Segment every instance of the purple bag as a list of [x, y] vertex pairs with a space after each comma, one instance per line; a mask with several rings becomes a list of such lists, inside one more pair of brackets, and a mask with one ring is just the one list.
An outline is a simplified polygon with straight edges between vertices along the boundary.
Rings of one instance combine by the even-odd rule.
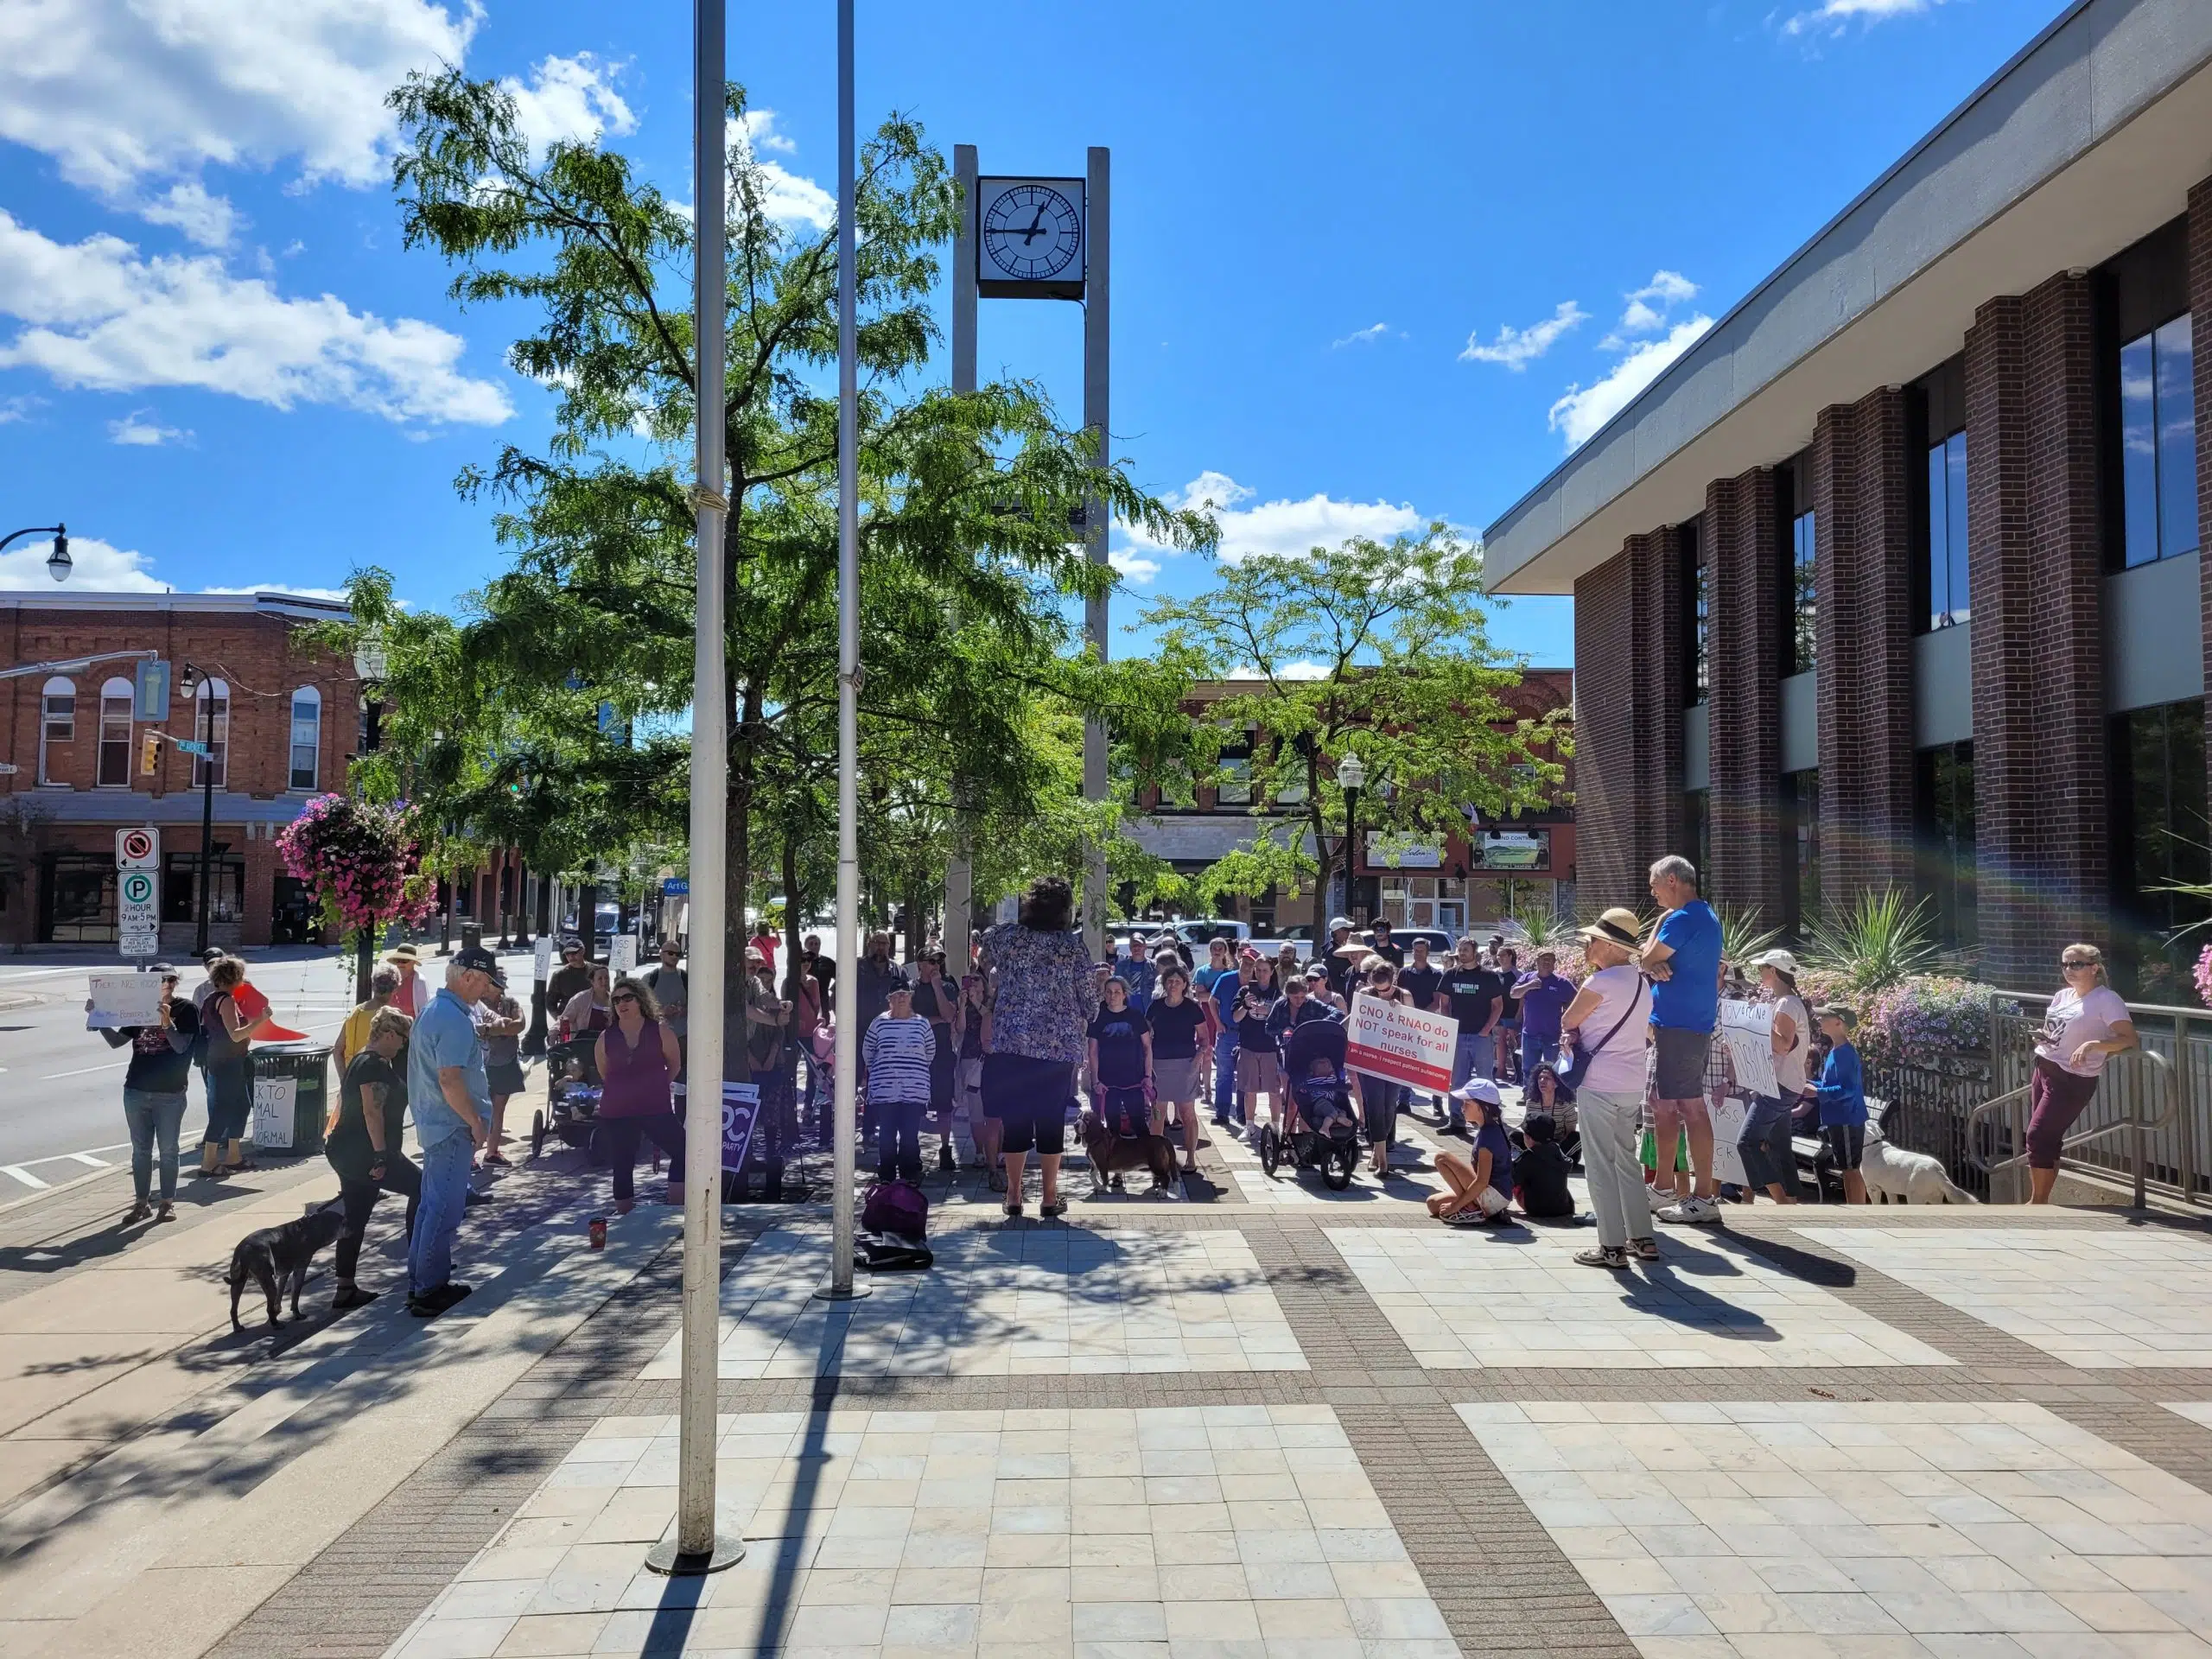
[[869, 1192], [863, 1208], [861, 1226], [868, 1232], [890, 1234], [918, 1242], [925, 1236], [928, 1208], [926, 1197], [917, 1186], [902, 1180], [878, 1182]]

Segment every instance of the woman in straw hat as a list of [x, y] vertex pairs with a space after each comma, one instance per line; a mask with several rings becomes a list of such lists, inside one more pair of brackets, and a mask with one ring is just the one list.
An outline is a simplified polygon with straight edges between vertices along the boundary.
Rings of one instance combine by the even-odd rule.
[[1644, 1090], [1650, 989], [1634, 963], [1641, 943], [1635, 913], [1619, 906], [1605, 911], [1595, 923], [1581, 930], [1587, 959], [1594, 968], [1562, 1016], [1563, 1045], [1588, 1058], [1575, 1090], [1590, 1199], [1597, 1218], [1600, 1243], [1574, 1257], [1584, 1265], [1624, 1270], [1631, 1255], [1648, 1262], [1658, 1256], [1636, 1145]]

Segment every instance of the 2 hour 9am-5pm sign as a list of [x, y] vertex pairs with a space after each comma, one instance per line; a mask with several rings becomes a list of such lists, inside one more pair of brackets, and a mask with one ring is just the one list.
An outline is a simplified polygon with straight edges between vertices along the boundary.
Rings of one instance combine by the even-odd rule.
[[1345, 1062], [1353, 1070], [1429, 1090], [1441, 1091], [1449, 1088], [1459, 1023], [1452, 1016], [1419, 1010], [1361, 994], [1353, 996]]

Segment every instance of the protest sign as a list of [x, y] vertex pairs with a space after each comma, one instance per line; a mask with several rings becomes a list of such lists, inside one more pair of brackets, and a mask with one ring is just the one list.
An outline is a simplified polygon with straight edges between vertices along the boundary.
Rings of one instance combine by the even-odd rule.
[[757, 1085], [724, 1083], [722, 1092], [722, 1169], [727, 1173], [740, 1173], [743, 1168], [759, 1112], [760, 1091]]
[[284, 1076], [255, 1077], [252, 1084], [252, 1103], [250, 1137], [257, 1150], [289, 1149], [293, 1146], [297, 1090], [297, 1077]]
[[1771, 1044], [1773, 1004], [1724, 1000], [1720, 1005], [1719, 1036], [1732, 1069], [1736, 1089], [1744, 1094], [1768, 1097], [1778, 1096], [1780, 1091], [1774, 1068]]
[[1454, 1017], [1421, 1010], [1360, 993], [1353, 996], [1345, 1063], [1353, 1070], [1427, 1090], [1440, 1091], [1449, 1088], [1459, 1024]]
[[90, 976], [90, 1007], [86, 1029], [116, 1029], [159, 1025], [162, 982], [158, 975], [133, 973]]
[[535, 979], [542, 982], [550, 978], [554, 957], [555, 941], [550, 934], [540, 935], [535, 944], [533, 971]]
[[639, 957], [639, 938], [634, 933], [614, 935], [610, 941], [609, 963], [610, 973], [615, 975], [628, 973], [635, 969]]

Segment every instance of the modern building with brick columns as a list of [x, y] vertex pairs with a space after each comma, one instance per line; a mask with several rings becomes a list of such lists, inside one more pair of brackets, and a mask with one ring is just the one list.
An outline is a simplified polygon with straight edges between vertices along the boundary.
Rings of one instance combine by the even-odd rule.
[[1707, 332], [1487, 532], [1487, 569], [1500, 591], [1574, 594], [1581, 907], [1642, 900], [1643, 867], [1668, 849], [1695, 859], [1714, 898], [1799, 935], [1869, 892], [1896, 888], [1930, 900], [1942, 938], [1998, 983], [2052, 984], [2059, 946], [2078, 937], [2108, 946], [2129, 988], [2173, 1001], [2201, 941], [2167, 942], [2204, 907], [2160, 888], [2209, 879], [2204, 691], [2212, 645], [2212, 575], [2199, 556], [2212, 524], [2212, 353], [2192, 349], [2199, 321], [2212, 343], [2212, 7], [2199, 0], [2080, 0]]

